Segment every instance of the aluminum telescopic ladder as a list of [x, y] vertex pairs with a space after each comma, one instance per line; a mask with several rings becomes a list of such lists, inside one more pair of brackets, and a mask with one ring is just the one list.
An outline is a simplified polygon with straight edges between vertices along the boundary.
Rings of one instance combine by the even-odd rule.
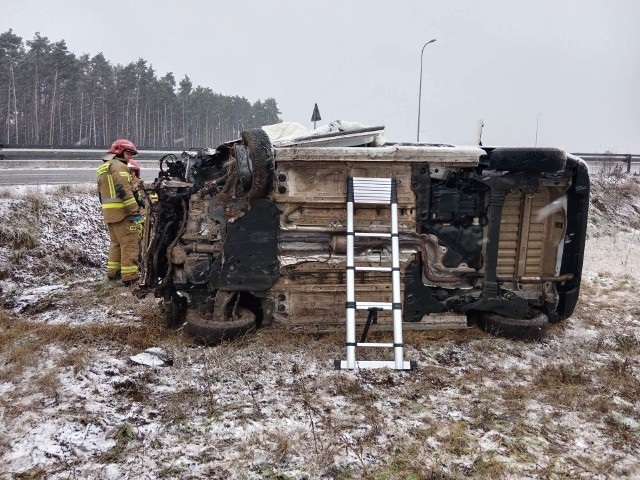
[[[415, 368], [415, 363], [403, 360], [402, 316], [400, 290], [399, 246], [398, 225], [397, 191], [395, 178], [375, 178], [347, 177], [347, 233], [346, 300], [346, 339], [347, 361], [335, 360], [335, 367], [340, 369], [381, 368], [408, 370]], [[387, 272], [391, 273], [392, 291], [392, 302], [355, 301], [355, 271], [370, 271]], [[375, 266], [354, 266], [354, 245], [355, 237], [391, 238], [391, 267]], [[390, 206], [391, 232], [354, 232], [354, 204], [368, 204], [385, 205]], [[381, 310], [391, 310], [393, 315], [393, 343], [367, 343], [366, 338], [371, 323], [377, 321], [377, 313]], [[356, 361], [356, 347], [371, 347], [394, 348], [394, 361]], [[356, 310], [369, 310], [369, 315], [360, 342], [356, 342]]]

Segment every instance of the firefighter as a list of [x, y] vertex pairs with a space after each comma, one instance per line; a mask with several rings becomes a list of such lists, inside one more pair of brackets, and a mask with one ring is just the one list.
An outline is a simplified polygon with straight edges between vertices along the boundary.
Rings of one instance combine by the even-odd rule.
[[[144, 209], [145, 207], [144, 203], [139, 193], [142, 188], [144, 188], [144, 184], [141, 178], [141, 168], [139, 163], [135, 160], [131, 159], [128, 164], [128, 168], [132, 176], [132, 185], [135, 196], [140, 208]], [[156, 193], [153, 192], [148, 195], [151, 203], [155, 203], [157, 201], [158, 197]], [[143, 216], [146, 212], [142, 212]]]
[[[130, 159], [127, 166], [129, 171], [131, 175], [131, 183], [133, 191], [133, 194], [140, 208], [144, 210], [144, 205], [143, 201], [139, 192], [143, 185], [140, 175], [141, 169], [139, 164], [135, 159]], [[141, 211], [141, 214], [144, 215], [144, 211]]]
[[127, 165], [131, 158], [138, 153], [135, 145], [127, 139], [119, 139], [114, 141], [107, 154], [102, 157], [103, 164], [97, 169], [97, 184], [104, 220], [108, 228], [110, 239], [110, 243], [107, 266], [107, 276], [111, 281], [120, 278], [125, 285], [131, 285], [136, 284], [140, 276], [138, 266], [138, 225], [142, 220], [139, 207], [133, 194], [132, 179]]
[[[144, 225], [146, 218], [146, 210], [141, 191], [143, 187], [143, 183], [140, 177], [140, 165], [136, 160], [130, 159], [127, 166], [131, 176], [132, 192], [140, 210], [139, 212], [142, 217], [140, 221], [136, 222], [137, 231], [140, 241], [143, 237]], [[139, 244], [139, 254], [138, 258], [141, 259], [141, 250]]]
[[129, 160], [128, 164], [128, 168], [132, 176], [132, 185], [136, 188], [138, 183], [142, 180], [140, 180], [140, 175], [141, 169], [139, 163], [133, 158]]

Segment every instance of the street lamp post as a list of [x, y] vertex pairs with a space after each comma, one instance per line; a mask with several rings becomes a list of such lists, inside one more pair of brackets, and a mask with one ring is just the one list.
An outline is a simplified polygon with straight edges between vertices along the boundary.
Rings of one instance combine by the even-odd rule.
[[539, 113], [536, 118], [536, 130], [535, 143], [535, 147], [537, 147], [538, 136], [539, 118], [542, 114], [543, 113]]
[[424, 44], [422, 48], [421, 54], [420, 79], [419, 94], [418, 109], [417, 132], [417, 142], [419, 142], [420, 130], [420, 124], [421, 102], [422, 81], [423, 67], [423, 56], [424, 50], [427, 45], [436, 41], [436, 39], [432, 39]]

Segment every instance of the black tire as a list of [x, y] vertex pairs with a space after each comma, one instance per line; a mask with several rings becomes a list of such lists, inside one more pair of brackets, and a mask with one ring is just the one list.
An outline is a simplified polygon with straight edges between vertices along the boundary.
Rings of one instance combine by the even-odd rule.
[[235, 145], [234, 150], [234, 157], [236, 160], [236, 165], [243, 189], [245, 192], [251, 189], [252, 183], [252, 168], [248, 150], [245, 145]]
[[185, 331], [194, 338], [197, 342], [209, 345], [216, 345], [226, 340], [232, 340], [249, 332], [256, 328], [256, 315], [248, 309], [238, 306], [237, 313], [240, 318], [234, 320], [222, 322], [215, 322], [211, 321], [197, 311], [190, 311], [186, 321]]
[[545, 337], [549, 322], [547, 315], [541, 312], [536, 311], [531, 313], [530, 317], [526, 319], [516, 319], [505, 317], [491, 313], [482, 314], [478, 320], [477, 323], [482, 329], [496, 336], [511, 339], [540, 341]]
[[262, 198], [268, 194], [272, 187], [274, 172], [274, 160], [271, 142], [267, 134], [261, 129], [251, 129], [241, 133], [242, 138], [249, 152], [249, 156], [252, 166], [252, 183], [247, 196], [250, 200], [258, 198]]
[[550, 323], [558, 323], [565, 319], [559, 315], [554, 304], [547, 302], [543, 306], [542, 310], [548, 317]]
[[174, 295], [164, 302], [164, 309], [165, 325], [167, 328], [174, 329], [183, 325], [186, 319], [187, 311], [188, 307], [186, 299], [177, 295]]
[[566, 153], [562, 150], [555, 148], [514, 148], [502, 147], [497, 148], [490, 152], [489, 163], [489, 169], [499, 171], [524, 172], [556, 172], [565, 168], [567, 158]]

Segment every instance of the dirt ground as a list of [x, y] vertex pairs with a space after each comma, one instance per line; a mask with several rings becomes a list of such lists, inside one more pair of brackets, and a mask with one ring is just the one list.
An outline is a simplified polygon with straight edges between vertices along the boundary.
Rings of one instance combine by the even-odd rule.
[[[214, 348], [199, 347], [181, 331], [166, 331], [157, 299], [136, 300], [127, 289], [101, 280], [107, 239], [93, 190], [62, 187], [0, 192], [0, 346], [0, 478], [219, 478], [326, 479], [583, 478], [640, 478], [640, 351], [639, 186], [636, 179], [623, 177], [594, 183], [581, 297], [574, 315], [568, 321], [551, 326], [547, 340], [534, 343], [496, 339], [479, 330], [413, 332], [405, 334], [406, 357], [419, 363], [414, 372], [334, 371], [332, 360], [345, 357], [343, 335], [295, 336], [269, 327]], [[170, 366], [145, 366], [129, 359], [150, 347], [160, 347], [173, 358]]]

